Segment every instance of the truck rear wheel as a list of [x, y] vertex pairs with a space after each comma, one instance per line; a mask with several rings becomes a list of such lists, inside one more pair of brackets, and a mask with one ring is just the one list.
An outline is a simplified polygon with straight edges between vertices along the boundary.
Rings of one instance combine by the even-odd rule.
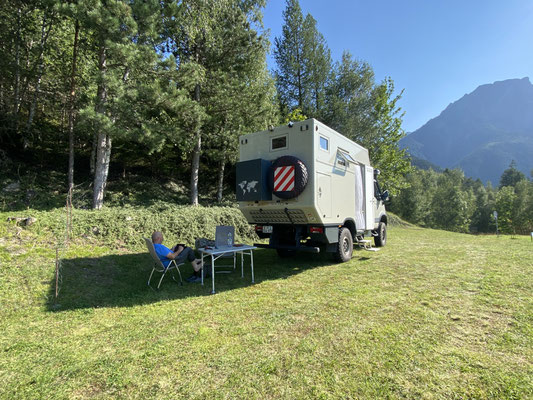
[[339, 238], [336, 249], [335, 253], [335, 257], [336, 261], [341, 262], [345, 262], [350, 260], [352, 256], [353, 250], [353, 240], [351, 232], [348, 228], [342, 227], [339, 231]]
[[386, 225], [384, 222], [380, 222], [376, 231], [375, 231], [377, 235], [375, 236], [374, 237], [375, 246], [378, 247], [384, 247], [386, 243], [387, 238], [387, 234]]

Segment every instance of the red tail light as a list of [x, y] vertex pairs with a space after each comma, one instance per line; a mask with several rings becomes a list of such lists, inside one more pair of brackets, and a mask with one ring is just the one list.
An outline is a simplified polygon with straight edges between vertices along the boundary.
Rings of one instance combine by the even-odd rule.
[[255, 231], [257, 232], [261, 232], [263, 231], [263, 227], [260, 225], [256, 225], [255, 227]]
[[322, 234], [323, 232], [323, 228], [321, 227], [310, 227], [309, 232], [312, 233], [318, 233]]

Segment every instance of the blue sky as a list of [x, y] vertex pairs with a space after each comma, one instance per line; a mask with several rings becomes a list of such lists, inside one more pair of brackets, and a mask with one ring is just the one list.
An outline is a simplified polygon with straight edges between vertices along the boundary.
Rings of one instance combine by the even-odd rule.
[[[409, 132], [417, 129], [430, 119], [438, 116], [448, 104], [471, 92], [479, 85], [507, 79], [529, 77], [533, 82], [533, 0], [367, 0], [299, 0], [304, 16], [309, 12], [317, 21], [318, 29], [324, 36], [332, 52], [333, 60], [339, 60], [344, 50], [350, 51], [352, 55], [371, 64], [379, 81], [388, 75], [393, 79], [398, 90], [405, 89], [400, 105], [405, 112], [403, 128]], [[271, 44], [276, 36], [280, 36], [283, 23], [282, 13], [286, 5], [285, 0], [269, 0], [264, 13], [264, 26], [271, 31]], [[271, 56], [268, 65], [271, 70], [276, 66]]]

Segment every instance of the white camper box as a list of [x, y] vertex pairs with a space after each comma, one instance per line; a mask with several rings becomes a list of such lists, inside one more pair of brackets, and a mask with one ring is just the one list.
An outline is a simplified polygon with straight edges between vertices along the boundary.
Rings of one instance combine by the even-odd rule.
[[386, 228], [387, 218], [383, 202], [387, 199], [387, 192], [381, 193], [376, 178], [377, 172], [370, 166], [369, 151], [313, 118], [240, 137], [240, 160], [237, 166], [237, 180], [236, 193], [240, 208], [249, 223], [256, 224], [256, 230], [260, 237], [270, 237], [269, 245], [261, 246], [277, 249], [280, 255], [288, 255], [296, 251], [319, 252], [321, 247], [327, 251], [335, 253], [339, 262], [351, 258], [354, 241], [365, 242], [364, 235], [373, 235], [376, 246], [383, 246], [386, 241]]

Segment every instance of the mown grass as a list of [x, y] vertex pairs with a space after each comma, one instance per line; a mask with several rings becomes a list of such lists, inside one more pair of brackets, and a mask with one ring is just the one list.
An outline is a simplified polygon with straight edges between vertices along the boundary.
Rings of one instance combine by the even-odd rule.
[[250, 284], [250, 271], [217, 276], [217, 295], [209, 295], [210, 285], [186, 284], [182, 287], [167, 279], [159, 292], [145, 286], [150, 269], [148, 256], [137, 247], [102, 245], [95, 241], [77, 241], [64, 252], [60, 297], [54, 299], [54, 247], [44, 230], [24, 230], [2, 222], [0, 229], [1, 291], [0, 398], [132, 398], [137, 399], [204, 398], [302, 398], [523, 399], [533, 397], [533, 243], [526, 237], [474, 236], [409, 227], [390, 228], [388, 246], [379, 252], [356, 251], [350, 263], [333, 264], [328, 257], [304, 255], [291, 259], [280, 259], [270, 250], [258, 250], [255, 255], [255, 284]]

